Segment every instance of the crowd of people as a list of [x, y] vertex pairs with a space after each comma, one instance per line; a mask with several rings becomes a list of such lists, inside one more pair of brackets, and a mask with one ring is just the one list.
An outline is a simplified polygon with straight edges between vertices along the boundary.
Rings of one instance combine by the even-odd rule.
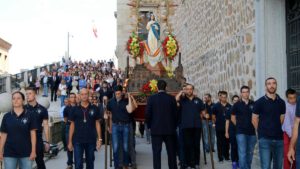
[[[224, 160], [232, 162], [232, 169], [250, 169], [252, 164], [253, 155], [256, 144], [258, 143], [260, 165], [262, 169], [285, 169], [296, 168], [299, 163], [300, 157], [299, 153], [295, 153], [298, 136], [298, 128], [300, 120], [298, 114], [299, 100], [297, 104], [297, 92], [293, 89], [286, 90], [286, 102], [277, 93], [277, 82], [275, 78], [271, 77], [266, 79], [265, 84], [266, 94], [255, 101], [250, 99], [251, 90], [247, 85], [240, 88], [240, 95], [233, 95], [230, 104], [228, 100], [228, 93], [225, 91], [218, 91], [218, 101], [213, 104], [211, 94], [205, 94], [202, 100], [194, 94], [194, 86], [191, 84], [186, 84], [181, 92], [178, 93], [175, 99], [171, 97], [163, 97], [165, 90], [165, 86], [164, 82], [158, 82], [158, 87], [160, 91], [157, 95], [150, 97], [147, 104], [146, 118], [146, 122], [152, 131], [159, 132], [152, 135], [153, 156], [155, 169], [160, 169], [160, 160], [161, 142], [165, 142], [168, 154], [169, 168], [175, 169], [177, 165], [173, 165], [176, 160], [176, 153], [171, 150], [179, 147], [177, 152], [181, 168], [196, 169], [200, 169], [200, 139], [203, 134], [204, 151], [209, 152], [215, 152], [215, 138], [216, 140], [218, 161], [222, 164]], [[175, 113], [176, 101], [178, 114]], [[175, 138], [177, 133], [177, 145]], [[177, 122], [178, 125], [173, 125]]]
[[[232, 169], [250, 169], [256, 144], [258, 144], [261, 169], [282, 169], [295, 168], [300, 165], [300, 153], [294, 153], [299, 150], [298, 136], [300, 117], [300, 113], [296, 91], [292, 89], [286, 90], [286, 102], [277, 93], [277, 82], [275, 78], [271, 77], [265, 80], [265, 95], [255, 101], [250, 98], [251, 90], [249, 86], [241, 86], [239, 95], [234, 95], [229, 100], [227, 91], [218, 91], [218, 102], [213, 102], [212, 94], [204, 94], [202, 99], [195, 95], [193, 85], [186, 83], [181, 90], [175, 97], [166, 93], [167, 83], [163, 80], [158, 80], [157, 87], [159, 92], [148, 97], [144, 122], [139, 122], [139, 130], [141, 137], [146, 133], [147, 142], [152, 145], [154, 169], [161, 169], [161, 159], [162, 143], [165, 143], [168, 156], [168, 168], [177, 169], [179, 164], [180, 169], [200, 169], [200, 146], [202, 137], [204, 153], [212, 153], [216, 151], [219, 162], [232, 161]], [[105, 134], [111, 134], [111, 143], [113, 150], [114, 167], [118, 169], [123, 168], [137, 168], [135, 145], [136, 122], [132, 114], [138, 107], [136, 100], [124, 87], [125, 78], [123, 72], [114, 68], [114, 63], [102, 61], [95, 62], [91, 60], [84, 62], [65, 62], [59, 67], [53, 66], [50, 71], [44, 68], [39, 78], [35, 79], [29, 75], [29, 86], [26, 90], [26, 96], [21, 92], [17, 91], [12, 94], [13, 110], [4, 116], [1, 126], [0, 159], [4, 161], [5, 169], [16, 169], [18, 164], [21, 169], [30, 169], [34, 159], [38, 169], [45, 169], [44, 152], [49, 150], [49, 138], [48, 113], [46, 109], [35, 100], [41, 87], [43, 91], [42, 96], [47, 98], [49, 92], [51, 103], [60, 100], [62, 121], [64, 121], [62, 128], [62, 138], [68, 158], [66, 162], [67, 168], [82, 169], [85, 161], [87, 169], [94, 169], [95, 151], [99, 150], [102, 144], [110, 144], [110, 141], [104, 142]]]

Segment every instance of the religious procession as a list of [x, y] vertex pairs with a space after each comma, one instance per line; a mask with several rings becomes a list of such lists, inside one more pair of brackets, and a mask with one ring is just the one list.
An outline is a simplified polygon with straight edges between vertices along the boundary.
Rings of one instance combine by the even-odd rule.
[[[67, 53], [53, 64], [24, 70], [16, 74], [9, 73], [7, 56], [14, 68], [29, 60], [28, 65], [42, 58], [40, 53], [33, 59], [19, 60], [16, 50], [27, 51], [18, 47], [27, 44], [18, 42], [10, 30], [19, 23], [2, 22], [8, 27], [0, 28], [0, 32], [16, 43], [15, 47], [0, 37], [0, 169], [101, 169], [259, 169], [300, 169], [300, 143], [299, 139], [300, 107], [300, 28], [300, 0], [229, 0], [219, 1], [197, 0], [114, 0], [110, 2], [72, 2], [65, 4], [61, 2], [35, 2], [28, 0], [28, 8], [45, 19], [36, 18], [31, 15], [24, 14], [24, 20], [29, 21], [33, 20], [48, 27], [52, 21], [56, 23], [51, 29], [61, 24], [61, 29], [71, 29], [74, 33], [67, 32]], [[104, 13], [98, 18], [107, 17], [99, 23], [92, 18], [92, 38], [84, 35], [86, 20], [90, 20], [91, 16], [106, 10], [111, 12], [115, 20], [113, 25], [106, 20], [113, 20]], [[1, 4], [8, 7], [7, 11], [0, 12], [0, 17], [17, 11], [15, 0]], [[60, 49], [60, 40], [57, 36], [56, 40], [48, 44], [44, 41], [37, 41], [56, 50]], [[115, 58], [109, 60], [103, 56], [105, 48], [115, 48], [111, 51]], [[63, 18], [59, 23], [50, 19], [57, 13]], [[38, 62], [51, 62], [45, 53], [45, 59]], [[116, 37], [116, 44], [112, 39], [110, 33]], [[31, 42], [39, 48], [43, 48], [37, 43]], [[66, 18], [71, 19], [65, 26]], [[59, 31], [52, 35], [63, 34]], [[94, 54], [94, 58], [87, 57]]]

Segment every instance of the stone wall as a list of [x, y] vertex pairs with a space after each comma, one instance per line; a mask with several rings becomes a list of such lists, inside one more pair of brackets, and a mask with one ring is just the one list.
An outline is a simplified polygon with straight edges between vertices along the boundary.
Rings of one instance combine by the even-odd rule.
[[184, 74], [188, 82], [194, 84], [199, 95], [201, 96], [205, 93], [210, 93], [216, 98], [218, 90], [224, 90], [228, 91], [230, 96], [235, 94], [239, 94], [239, 88], [243, 85], [248, 85], [253, 89], [250, 97], [255, 98], [256, 93], [255, 88], [255, 42], [254, 38], [255, 32], [255, 21], [254, 0], [242, 0], [238, 1], [230, 0], [219, 1], [213, 0], [176, 0], [175, 2], [179, 5], [175, 11], [175, 15], [170, 18], [173, 32], [177, 37], [182, 55], [182, 61], [184, 69]]

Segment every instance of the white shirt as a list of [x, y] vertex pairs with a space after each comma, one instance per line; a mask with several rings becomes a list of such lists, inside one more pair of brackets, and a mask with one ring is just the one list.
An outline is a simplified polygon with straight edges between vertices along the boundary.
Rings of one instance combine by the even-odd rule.
[[61, 90], [61, 95], [62, 95], [66, 96], [67, 94], [67, 89], [66, 91], [67, 87], [66, 84], [60, 84], [59, 87], [60, 92]]

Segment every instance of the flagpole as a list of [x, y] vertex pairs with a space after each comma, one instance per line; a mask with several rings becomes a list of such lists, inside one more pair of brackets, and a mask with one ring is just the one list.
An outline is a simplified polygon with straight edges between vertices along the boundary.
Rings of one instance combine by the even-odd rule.
[[69, 43], [70, 35], [68, 31], [67, 40], [67, 59], [71, 58], [68, 56], [70, 56], [69, 53]]

